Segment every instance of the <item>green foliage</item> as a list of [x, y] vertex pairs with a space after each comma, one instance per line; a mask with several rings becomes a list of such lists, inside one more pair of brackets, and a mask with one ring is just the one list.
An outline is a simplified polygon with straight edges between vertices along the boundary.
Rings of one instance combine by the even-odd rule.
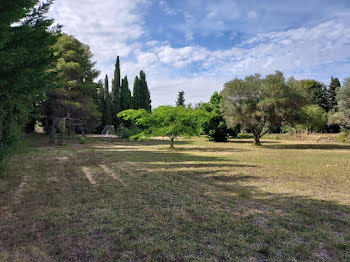
[[201, 122], [205, 117], [205, 113], [203, 110], [186, 108], [182, 106], [177, 107], [167, 106], [160, 106], [151, 113], [147, 112], [145, 109], [133, 110], [127, 110], [120, 113], [117, 115], [125, 120], [131, 120], [138, 126], [144, 130], [138, 134], [131, 137], [131, 139], [148, 139], [151, 137], [166, 136], [171, 139], [171, 147], [173, 147], [173, 142], [175, 138], [181, 136], [188, 137], [200, 135], [202, 131], [201, 126]]
[[335, 124], [333, 123], [338, 124], [344, 129], [350, 129], [350, 78], [345, 78], [344, 82], [342, 87], [338, 87], [337, 92], [336, 101], [337, 99], [337, 104], [336, 111], [334, 110], [330, 112], [330, 123]]
[[301, 126], [309, 132], [320, 132], [326, 129], [328, 118], [327, 113], [324, 109], [317, 105], [310, 105], [303, 108], [305, 116], [304, 121], [304, 122]]
[[102, 118], [102, 128], [107, 125], [112, 125], [113, 121], [113, 105], [111, 93], [109, 91], [109, 84], [108, 77], [106, 74], [104, 82], [104, 95], [102, 99], [103, 99]]
[[240, 132], [242, 133], [238, 133], [237, 136], [238, 139], [249, 139], [254, 138], [254, 135], [250, 133], [244, 132]]
[[137, 127], [133, 125], [130, 127], [128, 127], [122, 123], [118, 126], [116, 133], [119, 137], [124, 138], [129, 138], [138, 134], [141, 132], [140, 128]]
[[114, 77], [112, 80], [112, 92], [111, 96], [112, 106], [112, 110], [113, 122], [114, 126], [117, 126], [118, 124], [118, 120], [116, 116], [120, 111], [121, 110], [120, 91], [121, 93], [120, 76], [120, 66], [119, 55], [116, 60], [114, 73]]
[[333, 75], [331, 78], [331, 82], [329, 88], [328, 95], [329, 103], [328, 108], [329, 106], [329, 110], [335, 109], [337, 105], [337, 100], [336, 96], [337, 94], [337, 90], [340, 86], [340, 82], [338, 78], [333, 78]]
[[140, 77], [135, 77], [134, 85], [133, 90], [133, 94], [132, 101], [133, 109], [140, 109], [142, 108], [149, 112], [151, 112], [151, 103], [150, 94], [147, 83], [145, 73], [142, 71], [140, 71]]
[[227, 127], [226, 122], [220, 110], [220, 105], [222, 98], [216, 91], [212, 96], [209, 103], [202, 103], [199, 108], [207, 112], [208, 112], [207, 121], [203, 121], [203, 125], [202, 125], [204, 133], [207, 134], [210, 141], [221, 142], [227, 141], [229, 131]]
[[44, 97], [45, 90], [53, 86], [51, 81], [54, 76], [52, 69], [57, 57], [52, 56], [54, 51], [53, 46], [57, 39], [56, 33], [58, 28], [53, 30], [49, 29], [54, 21], [45, 17], [52, 1], [48, 1], [44, 4], [36, 5], [39, 1], [33, 1], [14, 0], [12, 1], [2, 1], [0, 5], [0, 165], [8, 153], [14, 148], [23, 131], [23, 129], [29, 120], [34, 105], [40, 102]]
[[121, 90], [120, 95], [121, 111], [123, 111], [132, 108], [132, 101], [131, 92], [129, 88], [127, 76], [125, 76], [122, 80]]
[[178, 96], [176, 102], [176, 106], [185, 106], [185, 104], [184, 91], [179, 91]]
[[99, 72], [94, 69], [95, 62], [91, 62], [92, 54], [88, 46], [71, 36], [63, 34], [54, 46], [57, 50], [56, 55], [59, 59], [56, 65], [56, 69], [58, 76], [56, 84], [59, 88], [47, 92], [48, 99], [43, 105], [43, 109], [45, 116], [45, 120], [46, 130], [49, 130], [52, 122], [55, 118], [61, 118], [69, 115], [73, 118], [78, 118], [82, 120], [87, 131], [93, 131], [98, 125], [100, 116], [93, 98], [97, 96], [98, 85], [92, 81], [98, 76]]
[[86, 144], [86, 138], [84, 136], [80, 135], [79, 137], [78, 135], [78, 143], [81, 144]]
[[264, 79], [261, 79], [260, 74], [249, 76], [242, 80], [237, 78], [225, 84], [225, 87], [221, 94], [223, 97], [221, 105], [222, 111], [229, 127], [233, 128], [238, 125], [245, 129], [250, 131], [254, 136], [254, 143], [259, 144], [260, 137], [268, 132], [271, 127], [277, 125], [281, 125], [284, 123], [294, 124], [300, 119], [301, 115], [300, 108], [305, 104], [305, 100], [302, 94], [295, 84], [295, 80], [291, 79], [286, 83], [283, 74], [277, 71], [275, 74], [269, 75]]
[[308, 79], [306, 80], [300, 80], [299, 83], [302, 87], [303, 88], [304, 88], [308, 95], [308, 103], [320, 106], [322, 108], [327, 111], [329, 110], [328, 94], [326, 86], [322, 83], [315, 80], [312, 80]]

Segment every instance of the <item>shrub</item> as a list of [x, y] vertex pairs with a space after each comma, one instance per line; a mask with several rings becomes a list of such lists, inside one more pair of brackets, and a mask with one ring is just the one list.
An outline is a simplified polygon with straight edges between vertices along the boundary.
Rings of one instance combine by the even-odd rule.
[[130, 138], [132, 136], [139, 134], [141, 131], [138, 127], [134, 126], [129, 127], [131, 128], [126, 127], [122, 122], [118, 127], [116, 133], [116, 135], [122, 138]]

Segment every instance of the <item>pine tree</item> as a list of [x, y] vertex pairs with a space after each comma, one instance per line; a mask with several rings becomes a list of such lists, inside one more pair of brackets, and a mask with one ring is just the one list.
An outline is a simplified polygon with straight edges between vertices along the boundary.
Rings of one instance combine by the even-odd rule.
[[132, 107], [132, 103], [131, 92], [128, 85], [128, 80], [126, 75], [122, 80], [121, 90], [120, 95], [120, 99], [121, 111], [128, 109], [129, 109]]
[[149, 91], [146, 79], [146, 74], [142, 71], [140, 71], [140, 92], [141, 94], [140, 99], [141, 97], [140, 104], [140, 108], [143, 108], [149, 112], [151, 112], [151, 106], [150, 91]]
[[329, 110], [335, 109], [337, 104], [336, 95], [337, 94], [336, 92], [338, 87], [340, 87], [340, 82], [338, 78], [333, 78], [333, 75], [331, 78], [331, 81], [328, 92], [329, 106]]
[[140, 81], [138, 77], [139, 76], [136, 76], [134, 82], [133, 88], [132, 105], [133, 109], [140, 109], [141, 107], [141, 90]]
[[176, 103], [176, 106], [185, 106], [184, 91], [179, 91]]

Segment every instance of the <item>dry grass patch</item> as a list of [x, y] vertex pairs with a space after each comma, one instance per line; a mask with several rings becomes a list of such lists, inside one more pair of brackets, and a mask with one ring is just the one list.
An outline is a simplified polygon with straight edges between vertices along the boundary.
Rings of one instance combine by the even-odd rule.
[[[90, 137], [85, 145], [68, 144], [60, 147], [50, 145], [45, 137], [35, 136], [27, 139], [29, 151], [11, 157], [8, 170], [0, 178], [0, 203], [1, 207], [0, 220], [0, 260], [5, 261], [350, 261], [350, 254], [350, 150], [346, 145], [303, 141], [264, 141], [261, 147], [253, 146], [250, 140], [233, 140], [227, 143], [211, 143], [202, 138], [175, 141], [176, 150], [168, 151], [169, 141], [160, 139], [143, 142], [106, 138]], [[17, 189], [22, 187], [19, 202], [15, 202]], [[87, 172], [95, 183], [88, 180]], [[27, 178], [25, 186], [19, 186]]]

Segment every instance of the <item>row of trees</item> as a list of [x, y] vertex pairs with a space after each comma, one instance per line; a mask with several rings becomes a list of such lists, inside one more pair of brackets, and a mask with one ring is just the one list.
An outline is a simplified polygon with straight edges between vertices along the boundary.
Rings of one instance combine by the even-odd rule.
[[135, 78], [134, 87], [132, 96], [126, 75], [121, 82], [120, 75], [119, 57], [117, 58], [111, 91], [108, 87], [108, 78], [104, 83], [95, 81], [100, 72], [96, 69], [89, 46], [70, 36], [60, 32], [60, 26], [53, 26], [54, 21], [45, 17], [53, 1], [49, 0], [42, 3], [38, 0], [25, 1], [21, 0], [0, 2], [0, 126], [0, 164], [6, 156], [14, 147], [24, 130], [33, 132], [36, 122], [41, 121], [46, 132], [50, 132], [55, 119], [68, 117], [81, 119], [87, 132], [92, 132], [107, 124], [118, 124], [117, 113], [123, 110], [131, 108], [142, 108], [151, 112], [151, 102], [145, 74], [142, 70], [139, 76]]
[[120, 123], [120, 119], [118, 119], [117, 114], [122, 111], [133, 108], [134, 109], [138, 109], [142, 108], [149, 112], [151, 111], [151, 104], [150, 93], [146, 79], [146, 74], [142, 71], [140, 71], [140, 75], [135, 77], [132, 96], [130, 90], [127, 75], [121, 80], [119, 55], [116, 60], [114, 73], [114, 77], [112, 80], [112, 87], [110, 91], [108, 76], [105, 76], [104, 83], [99, 80], [96, 99], [99, 110], [102, 114], [100, 129], [107, 125], [114, 125], [116, 128]]
[[0, 110], [0, 164], [8, 153], [13, 149], [17, 141], [20, 137], [24, 128], [30, 119], [35, 106], [43, 100], [45, 95], [45, 91], [55, 87], [52, 80], [56, 77], [56, 73], [54, 69], [58, 57], [54, 55], [54, 46], [58, 37], [59, 27], [53, 27], [53, 20], [44, 17], [53, 1], [49, 0], [42, 4], [37, 0], [26, 1], [26, 0], [0, 1]]
[[228, 136], [237, 134], [238, 129], [243, 129], [252, 133], [256, 144], [260, 144], [260, 138], [268, 132], [280, 131], [284, 128], [301, 128], [310, 131], [317, 131], [324, 130], [327, 125], [339, 125], [344, 128], [350, 128], [350, 79], [345, 79], [343, 87], [341, 87], [338, 79], [332, 77], [331, 86], [326, 92], [329, 100], [321, 100], [319, 95], [325, 86], [313, 80], [302, 80], [298, 81], [293, 78], [286, 80], [281, 72], [277, 71], [275, 74], [271, 74], [263, 78], [258, 74], [249, 76], [244, 79], [236, 78], [226, 84], [221, 94], [215, 92], [208, 103], [198, 104], [195, 108], [185, 107], [184, 91], [179, 92], [176, 102], [177, 107], [161, 106], [150, 113], [143, 110], [126, 110], [117, 115], [125, 121], [131, 121], [141, 130], [131, 139], [147, 139], [154, 136], [169, 136], [172, 148], [175, 137], [180, 136], [189, 136], [203, 134], [207, 134], [210, 140], [217, 141], [226, 141]]

